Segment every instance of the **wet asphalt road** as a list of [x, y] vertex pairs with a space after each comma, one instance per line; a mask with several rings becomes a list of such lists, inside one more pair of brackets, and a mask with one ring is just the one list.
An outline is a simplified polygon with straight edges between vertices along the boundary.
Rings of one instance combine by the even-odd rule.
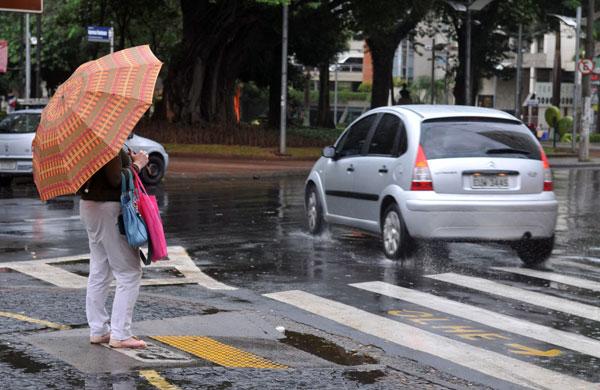
[[[303, 178], [242, 181], [198, 181], [170, 178], [154, 190], [161, 206], [168, 244], [183, 246], [202, 270], [221, 282], [261, 294], [292, 290], [301, 290], [485, 349], [507, 355], [507, 343], [524, 345], [538, 351], [556, 349], [555, 345], [509, 333], [453, 316], [444, 316], [456, 326], [469, 326], [497, 335], [484, 339], [467, 339], [460, 334], [450, 334], [425, 321], [420, 323], [412, 317], [398, 313], [420, 312], [439, 313], [413, 304], [349, 286], [354, 283], [378, 281], [421, 291], [550, 327], [600, 340], [600, 322], [546, 307], [543, 303], [516, 300], [429, 278], [425, 276], [448, 273], [472, 276], [594, 307], [598, 316], [600, 292], [494, 269], [491, 267], [521, 267], [520, 259], [509, 248], [474, 244], [451, 244], [447, 255], [421, 251], [405, 261], [394, 262], [383, 257], [378, 239], [361, 233], [334, 227], [318, 238], [306, 234], [303, 211]], [[32, 183], [25, 181], [0, 191], [0, 262], [58, 257], [87, 253], [87, 238], [78, 217], [78, 200], [73, 197], [65, 197], [43, 204], [38, 201]], [[555, 251], [542, 269], [600, 283], [600, 170], [584, 169], [555, 170], [555, 190], [560, 202]], [[541, 356], [513, 353], [513, 358], [595, 383], [600, 382], [599, 359], [581, 353], [561, 348], [558, 356]]]

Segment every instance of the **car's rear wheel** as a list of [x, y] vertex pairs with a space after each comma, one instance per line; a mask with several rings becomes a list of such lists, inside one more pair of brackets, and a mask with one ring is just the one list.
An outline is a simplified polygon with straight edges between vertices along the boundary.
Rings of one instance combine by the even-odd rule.
[[514, 247], [520, 259], [527, 265], [536, 265], [542, 263], [550, 257], [554, 246], [554, 236], [549, 238], [537, 239], [530, 239], [518, 242], [514, 246]]
[[11, 185], [13, 178], [14, 177], [8, 176], [0, 176], [0, 187], [7, 187]]
[[311, 183], [307, 188], [305, 196], [306, 213], [308, 229], [310, 233], [314, 235], [319, 234], [324, 230], [325, 224], [323, 217], [323, 211], [321, 203], [315, 185]]
[[154, 185], [159, 183], [162, 179], [164, 175], [165, 171], [165, 165], [162, 157], [157, 154], [150, 154], [148, 163], [144, 169], [143, 167], [141, 174], [141, 178], [145, 184], [150, 185]]
[[408, 255], [413, 243], [402, 217], [398, 207], [396, 203], [391, 203], [386, 209], [383, 215], [382, 230], [382, 241], [384, 254], [389, 258], [395, 260]]

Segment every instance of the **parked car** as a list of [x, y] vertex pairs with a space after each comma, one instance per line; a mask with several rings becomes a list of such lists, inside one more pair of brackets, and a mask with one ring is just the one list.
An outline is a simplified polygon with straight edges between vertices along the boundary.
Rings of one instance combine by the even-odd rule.
[[[32, 176], [32, 151], [31, 147], [36, 129], [40, 121], [42, 109], [29, 109], [16, 111], [6, 116], [0, 123], [0, 185], [9, 185], [15, 176]], [[167, 170], [169, 158], [163, 146], [156, 142], [140, 136], [131, 134], [125, 143], [134, 151], [145, 150], [149, 155], [149, 162], [146, 169], [142, 170], [141, 177], [144, 183], [151, 185], [159, 183]]]
[[385, 256], [396, 259], [408, 253], [416, 240], [427, 242], [470, 241], [510, 243], [524, 263], [533, 264], [546, 260], [552, 252], [558, 205], [553, 190], [552, 173], [542, 147], [526, 126], [514, 117], [501, 111], [474, 107], [434, 105], [406, 105], [374, 109], [365, 113], [350, 125], [333, 146], [324, 148], [323, 155], [315, 164], [305, 183], [305, 205], [309, 232], [319, 234], [328, 223], [362, 229], [381, 236]]

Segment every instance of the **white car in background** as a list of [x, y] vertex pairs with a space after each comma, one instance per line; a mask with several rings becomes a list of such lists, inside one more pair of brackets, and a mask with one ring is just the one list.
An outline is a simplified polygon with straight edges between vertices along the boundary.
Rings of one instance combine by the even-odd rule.
[[[42, 109], [28, 109], [12, 112], [0, 121], [0, 186], [9, 186], [15, 176], [32, 176], [32, 151], [31, 147], [35, 132], [40, 121]], [[163, 146], [154, 141], [131, 133], [125, 144], [134, 151], [145, 150], [149, 155], [149, 162], [146, 169], [142, 171], [141, 177], [145, 184], [152, 185], [159, 183], [162, 179], [168, 167], [169, 157]]]

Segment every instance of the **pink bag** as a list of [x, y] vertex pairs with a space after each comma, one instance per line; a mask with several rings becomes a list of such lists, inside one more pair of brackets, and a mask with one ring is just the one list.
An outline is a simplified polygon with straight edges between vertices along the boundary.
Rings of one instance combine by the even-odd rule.
[[156, 197], [147, 193], [136, 171], [131, 169], [135, 177], [135, 187], [138, 197], [138, 210], [147, 226], [149, 240], [148, 244], [149, 250], [149, 257], [152, 261], [163, 260], [168, 260], [167, 246], [162, 223], [157, 202]]

